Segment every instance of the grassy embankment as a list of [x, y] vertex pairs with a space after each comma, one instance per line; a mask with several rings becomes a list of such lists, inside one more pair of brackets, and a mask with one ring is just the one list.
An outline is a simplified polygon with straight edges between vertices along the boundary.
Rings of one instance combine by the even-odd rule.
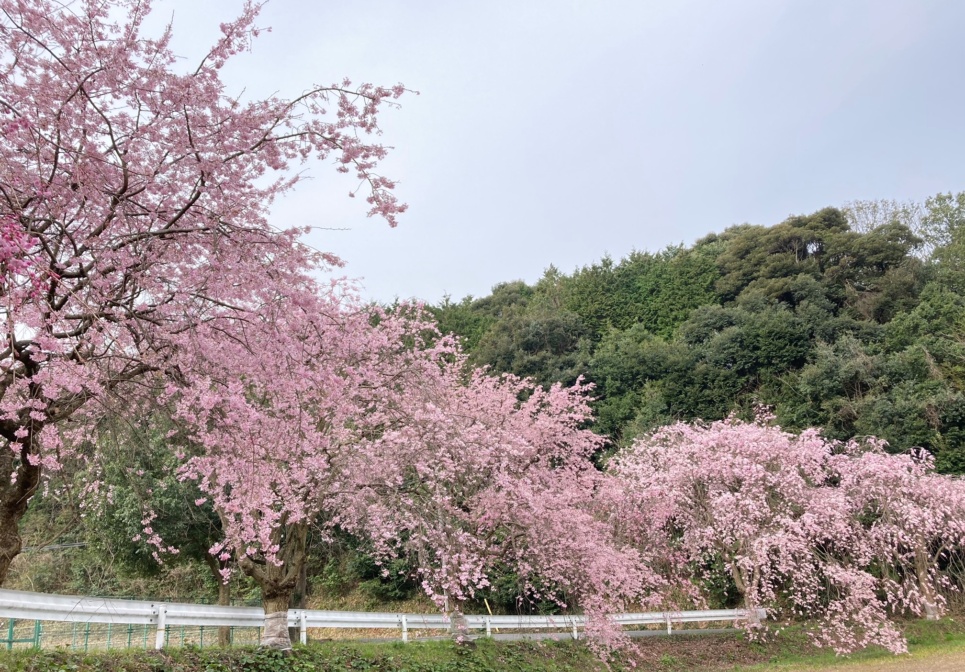
[[[494, 672], [498, 670], [521, 672], [601, 672], [607, 668], [581, 643], [512, 643], [482, 641], [460, 647], [449, 642], [377, 643], [323, 642], [296, 648], [290, 655], [248, 648], [228, 649], [180, 649], [100, 653], [74, 653], [67, 651], [17, 651], [0, 654], [0, 672], [330, 672], [350, 670], [373, 672]], [[839, 669], [843, 672], [865, 672], [877, 668], [931, 670], [931, 660], [955, 663], [960, 659], [965, 670], [965, 620], [957, 618], [934, 623], [910, 622], [905, 628], [913, 652], [893, 668], [888, 661], [900, 662], [886, 652], [872, 649], [844, 658], [813, 649], [800, 629], [789, 629], [763, 644], [746, 642], [738, 635], [668, 638], [653, 638], [637, 642], [630, 656], [613, 661], [612, 670], [653, 670], [663, 672], [781, 671]]]

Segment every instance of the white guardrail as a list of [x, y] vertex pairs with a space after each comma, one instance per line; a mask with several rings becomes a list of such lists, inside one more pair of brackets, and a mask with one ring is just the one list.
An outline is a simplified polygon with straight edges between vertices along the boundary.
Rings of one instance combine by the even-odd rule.
[[[0, 589], [0, 619], [141, 625], [156, 625], [155, 648], [163, 648], [167, 626], [242, 627], [263, 627], [264, 611], [259, 607], [235, 607], [57, 595]], [[414, 614], [332, 611], [291, 609], [288, 613], [288, 625], [299, 629], [301, 642], [306, 644], [308, 628], [343, 628], [400, 630], [403, 643], [409, 641], [409, 630], [450, 630], [451, 620], [443, 614]], [[576, 640], [587, 619], [580, 615], [565, 616], [464, 615], [465, 625], [470, 630], [484, 631], [491, 638], [493, 630], [518, 630], [565, 629]], [[746, 610], [689, 611], [617, 614], [611, 617], [622, 626], [665, 625], [667, 634], [671, 634], [673, 624], [746, 620], [749, 614]], [[757, 610], [758, 619], [766, 618], [765, 610]]]

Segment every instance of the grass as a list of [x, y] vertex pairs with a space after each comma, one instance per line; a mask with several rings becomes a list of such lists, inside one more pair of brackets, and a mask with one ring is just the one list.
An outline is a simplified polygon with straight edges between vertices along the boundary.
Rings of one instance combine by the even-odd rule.
[[[23, 650], [0, 654], [0, 672], [331, 672], [349, 670], [364, 672], [588, 672], [647, 670], [666, 672], [804, 672], [822, 670], [857, 672], [896, 658], [882, 650], [867, 650], [844, 658], [813, 648], [802, 628], [789, 628], [765, 643], [747, 643], [739, 634], [693, 637], [651, 638], [638, 642], [631, 653], [618, 656], [608, 668], [580, 642], [496, 642], [482, 639], [464, 646], [448, 642], [391, 643], [321, 642], [297, 648], [290, 654], [252, 648], [215, 649], [173, 648], [162, 651], [128, 651], [84, 654], [60, 650], [31, 651]], [[929, 670], [928, 658], [945, 654], [965, 653], [965, 624], [957, 619], [945, 619], [938, 622], [907, 622], [905, 629], [913, 655], [899, 660], [900, 664], [911, 663], [914, 669]]]
[[[844, 672], [858, 672], [869, 667], [879, 668], [883, 663], [904, 667], [915, 667], [915, 663], [946, 654], [965, 653], [965, 620], [959, 617], [943, 619], [939, 621], [907, 621], [903, 629], [909, 645], [909, 655], [898, 657], [881, 648], [873, 647], [845, 656], [837, 656], [832, 651], [814, 649], [808, 645], [804, 632], [799, 629], [792, 629], [774, 641], [761, 647], [768, 650], [769, 656], [766, 661], [717, 670], [729, 669], [735, 672], [760, 672], [772, 670], [783, 672], [804, 672], [816, 670], [840, 670]], [[928, 664], [923, 664], [920, 669], [928, 669]]]
[[602, 672], [604, 666], [583, 646], [572, 643], [500, 643], [487, 641], [472, 645], [458, 646], [450, 642], [429, 642], [407, 645], [400, 644], [326, 643], [296, 648], [291, 654], [248, 648], [224, 650], [177, 649], [159, 652], [115, 652], [96, 654], [73, 654], [61, 651], [15, 652], [0, 657], [0, 670], [5, 672], [320, 672], [355, 670], [363, 672], [487, 672], [493, 669], [520, 672]]

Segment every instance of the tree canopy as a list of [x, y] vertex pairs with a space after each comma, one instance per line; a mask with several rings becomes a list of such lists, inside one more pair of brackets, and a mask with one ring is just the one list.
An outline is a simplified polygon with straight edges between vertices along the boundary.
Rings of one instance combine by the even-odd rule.
[[[759, 404], [773, 408], [781, 425], [798, 430], [819, 425], [828, 437], [843, 440], [862, 435], [882, 436], [894, 452], [921, 446], [934, 453], [940, 471], [962, 471], [962, 277], [956, 255], [960, 246], [962, 195], [939, 194], [922, 204], [859, 202], [790, 218], [773, 226], [739, 225], [705, 237], [690, 246], [676, 246], [659, 253], [633, 253], [618, 262], [608, 258], [566, 274], [552, 267], [533, 287], [520, 282], [502, 284], [489, 296], [435, 307], [442, 329], [462, 336], [474, 362], [501, 371], [534, 376], [540, 383], [569, 382], [582, 373], [595, 385], [595, 429], [617, 446], [670, 421], [722, 419], [735, 412], [748, 419]], [[514, 300], [504, 311], [492, 312], [488, 307], [503, 301], [510, 286]]]

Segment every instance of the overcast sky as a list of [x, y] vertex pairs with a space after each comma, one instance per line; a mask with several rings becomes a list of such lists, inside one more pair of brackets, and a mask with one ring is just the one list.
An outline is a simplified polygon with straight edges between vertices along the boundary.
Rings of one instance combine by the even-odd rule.
[[[401, 83], [420, 92], [384, 117], [384, 142], [396, 148], [381, 172], [400, 180], [398, 195], [411, 206], [396, 230], [365, 216], [364, 202], [345, 197], [356, 184], [325, 166], [311, 166], [312, 179], [272, 209], [276, 224], [348, 229], [314, 233], [309, 242], [346, 259], [348, 276], [363, 278], [366, 296], [383, 301], [414, 296], [434, 303], [444, 296], [484, 295], [498, 282], [519, 279], [535, 282], [550, 263], [567, 272], [608, 254], [617, 259], [635, 249], [654, 251], [744, 222], [772, 225], [787, 217], [856, 199], [921, 200], [940, 191], [965, 191], [965, 2], [954, 0], [660, 0], [525, 0], [476, 2], [447, 0], [270, 0], [258, 23], [273, 29], [224, 72], [231, 92], [296, 95], [311, 85], [349, 78], [381, 84]], [[218, 23], [237, 14], [241, 0], [155, 0], [157, 19], [174, 19], [175, 51], [193, 62], [218, 35]]]

